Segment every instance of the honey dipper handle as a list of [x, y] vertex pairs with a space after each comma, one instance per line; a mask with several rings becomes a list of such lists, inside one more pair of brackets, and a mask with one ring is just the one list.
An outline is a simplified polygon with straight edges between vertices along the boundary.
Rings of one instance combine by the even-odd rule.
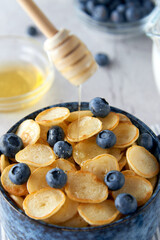
[[25, 10], [32, 19], [42, 32], [47, 38], [53, 37], [58, 31], [49, 20], [38, 7], [32, 0], [17, 0], [19, 3]]

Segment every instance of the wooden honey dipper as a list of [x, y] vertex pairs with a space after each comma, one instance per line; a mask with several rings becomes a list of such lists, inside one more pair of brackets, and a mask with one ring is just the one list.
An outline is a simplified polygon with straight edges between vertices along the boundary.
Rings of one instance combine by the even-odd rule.
[[34, 2], [31, 0], [17, 0], [30, 16], [42, 32], [48, 39], [44, 42], [44, 47], [56, 67], [67, 80], [72, 84], [78, 86], [90, 78], [94, 74], [97, 69], [97, 65], [91, 53], [87, 48], [83, 42], [74, 35], [71, 35], [69, 31], [65, 29], [58, 31], [55, 27], [47, 18]]

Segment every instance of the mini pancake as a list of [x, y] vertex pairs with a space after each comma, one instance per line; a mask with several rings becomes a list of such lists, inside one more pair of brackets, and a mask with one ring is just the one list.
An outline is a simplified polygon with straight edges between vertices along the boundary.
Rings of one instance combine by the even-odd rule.
[[46, 126], [40, 125], [40, 139], [42, 139], [45, 143], [49, 144], [47, 142], [47, 134], [50, 128], [50, 126]]
[[67, 197], [66, 198], [65, 203], [63, 205], [59, 210], [58, 212], [54, 214], [49, 218], [48, 218], [44, 221], [51, 224], [57, 224], [62, 223], [69, 220], [70, 219], [76, 215], [78, 211], [77, 209], [79, 204], [78, 202], [73, 201]]
[[27, 145], [36, 143], [37, 141], [40, 137], [40, 127], [38, 123], [31, 119], [26, 119], [28, 120], [23, 121], [19, 126], [16, 132], [17, 135], [22, 139], [24, 147], [28, 146]]
[[1, 174], [3, 172], [6, 167], [10, 165], [8, 158], [9, 157], [6, 157], [3, 153], [0, 158], [1, 158], [0, 164]]
[[31, 173], [32, 173], [38, 168], [30, 165], [29, 165], [28, 165], [31, 171]]
[[97, 177], [103, 181], [104, 180], [104, 176], [110, 171], [112, 170], [116, 170], [119, 171], [119, 167], [117, 159], [113, 156], [108, 154], [103, 154], [91, 159], [86, 161], [82, 164], [81, 169], [82, 171], [86, 171], [91, 172], [97, 176]]
[[17, 162], [15, 158], [9, 158], [9, 161], [12, 163], [10, 164], [14, 163], [18, 163]]
[[40, 137], [37, 141], [36, 144], [43, 144], [49, 146], [50, 146], [47, 141]]
[[43, 188], [49, 187], [49, 186], [46, 180], [46, 176], [47, 172], [51, 170], [53, 168], [49, 166], [48, 167], [44, 167], [38, 168], [31, 174], [27, 182], [27, 188], [29, 193], [32, 193], [39, 190]]
[[101, 225], [108, 224], [114, 221], [118, 215], [119, 213], [115, 206], [114, 201], [110, 200], [106, 200], [106, 201], [96, 204], [83, 203], [79, 205], [78, 210], [79, 213], [82, 218], [91, 225]]
[[122, 170], [125, 165], [127, 161], [126, 157], [124, 155], [119, 162], [118, 161], [120, 172]]
[[119, 124], [114, 130], [113, 128], [113, 132], [116, 136], [116, 145], [115, 143], [114, 147], [119, 148], [123, 148], [127, 147], [131, 145], [138, 139], [139, 135], [139, 129], [137, 127], [130, 123], [124, 122], [120, 123]]
[[38, 114], [36, 118], [35, 117], [35, 121], [39, 123], [41, 125], [48, 126], [52, 126], [62, 122], [69, 117], [70, 113], [69, 109], [64, 107], [55, 107], [45, 110]]
[[124, 149], [116, 148], [109, 148], [108, 151], [109, 154], [114, 156], [117, 160], [118, 161], [120, 161], [123, 156], [125, 152], [125, 150]]
[[123, 218], [125, 216], [119, 212], [119, 213], [116, 218], [115, 218], [113, 222], [115, 222]]
[[124, 167], [125, 170], [132, 170], [129, 165], [128, 162], [129, 161], [127, 161]]
[[133, 195], [137, 200], [138, 206], [142, 206], [144, 204], [149, 200], [152, 195], [153, 191], [153, 188], [150, 182], [144, 178], [139, 176], [130, 176], [125, 175], [125, 183], [123, 187], [119, 190], [115, 191], [112, 192], [112, 195], [115, 199], [120, 193], [127, 193]]
[[119, 122], [121, 123], [122, 122], [126, 122], [131, 123], [131, 121], [126, 115], [119, 113], [117, 113], [119, 117]]
[[23, 208], [25, 212], [30, 218], [37, 219], [44, 219], [48, 218], [52, 215], [56, 213], [63, 205], [65, 201], [65, 195], [61, 190], [55, 189], [48, 187], [49, 188], [44, 188], [37, 191], [28, 195], [27, 196], [24, 200], [23, 204]]
[[63, 129], [65, 136], [67, 134], [67, 130], [68, 126], [66, 122], [64, 121], [58, 124], [57, 125]]
[[131, 145], [133, 146], [137, 146], [137, 143], [135, 142]]
[[96, 138], [94, 137], [89, 139], [88, 139], [77, 144], [75, 146], [73, 149], [73, 157], [76, 163], [80, 165], [85, 161], [89, 159], [91, 159], [99, 155], [103, 154], [107, 154], [109, 151], [100, 147], [96, 144]]
[[89, 172], [78, 171], [76, 172], [71, 171], [67, 173], [68, 181], [67, 179], [67, 184], [65, 188], [65, 190], [69, 198], [75, 201], [87, 203], [98, 203], [104, 201], [108, 196], [108, 189], [104, 182], [100, 180], [93, 174]]
[[78, 212], [74, 217], [67, 221], [61, 224], [61, 226], [69, 227], [80, 228], [87, 227], [88, 225], [88, 224], [79, 214]]
[[98, 117], [98, 118], [102, 123], [102, 130], [112, 130], [117, 127], [117, 126], [119, 123], [119, 118], [118, 114], [114, 113], [115, 112], [110, 112], [106, 117], [102, 118]]
[[153, 188], [154, 189], [157, 183], [158, 178], [159, 177], [155, 176], [152, 178], [146, 180], [150, 181], [151, 184]]
[[21, 210], [23, 210], [23, 202], [25, 200], [21, 197], [20, 196], [10, 195], [10, 196], [12, 199]]
[[82, 110], [84, 111], [75, 111], [70, 113], [70, 115], [66, 120], [66, 121], [71, 122], [72, 122], [78, 119], [78, 118], [82, 118], [83, 117], [88, 116], [92, 117], [93, 115], [91, 111], [87, 110]]
[[159, 171], [159, 164], [156, 158], [147, 150], [143, 147], [139, 146], [134, 146], [129, 148], [128, 147], [126, 154], [127, 160], [132, 169], [139, 175], [146, 178], [151, 178], [157, 175]]
[[9, 178], [9, 173], [10, 169], [16, 164], [12, 164], [8, 166], [7, 166], [2, 173], [1, 178], [1, 182], [3, 187], [9, 194], [17, 196], [23, 196], [28, 194], [27, 187], [26, 188], [26, 183], [21, 185], [17, 185], [11, 182], [11, 180]]
[[130, 170], [125, 170], [120, 172], [123, 173], [124, 176], [136, 176], [136, 173], [134, 171]]
[[50, 165], [52, 168], [59, 168], [63, 170], [64, 171], [76, 171], [75, 165], [69, 161], [61, 158], [59, 159], [58, 159], [53, 163]]
[[76, 144], [75, 142], [71, 142], [67, 137], [68, 136], [65, 136], [64, 141], [66, 141], [72, 145], [72, 149]]
[[51, 164], [55, 161], [56, 157], [52, 149], [48, 146], [44, 144], [40, 144], [36, 143], [38, 144], [29, 145], [17, 153], [15, 157], [17, 162], [21, 162], [37, 167], [42, 167], [47, 166]]
[[72, 142], [78, 142], [89, 138], [93, 136], [99, 132], [101, 131], [102, 127], [102, 123], [98, 118], [90, 117], [86, 116], [79, 119], [79, 121], [77, 120], [68, 125], [67, 138]]

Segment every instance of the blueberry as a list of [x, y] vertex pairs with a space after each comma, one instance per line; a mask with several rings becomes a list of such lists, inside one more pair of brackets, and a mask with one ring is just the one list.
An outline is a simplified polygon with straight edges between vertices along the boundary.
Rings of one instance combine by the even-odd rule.
[[16, 153], [20, 151], [23, 147], [23, 143], [20, 137], [13, 133], [7, 133], [3, 135], [2, 136], [0, 139], [0, 151], [6, 156], [12, 158], [14, 158]]
[[122, 193], [118, 195], [115, 200], [115, 205], [118, 210], [123, 214], [125, 215], [133, 213], [137, 210], [137, 202], [136, 198], [129, 194], [125, 193]]
[[110, 12], [111, 12], [117, 8], [120, 4], [121, 2], [118, 0], [113, 0], [115, 1], [112, 0], [110, 4], [109, 5]]
[[72, 145], [66, 141], [59, 141], [55, 143], [54, 147], [54, 151], [56, 155], [60, 158], [62, 158], [66, 159], [72, 156]]
[[89, 0], [86, 4], [86, 9], [89, 14], [92, 14], [93, 11], [96, 5], [95, 6], [95, 1], [91, 0]]
[[149, 13], [153, 10], [153, 9], [155, 6], [153, 2], [149, 0], [145, 0], [143, 4], [143, 6], [148, 14]]
[[108, 66], [110, 63], [109, 56], [108, 58], [107, 54], [103, 53], [97, 53], [95, 56], [95, 60], [99, 66]]
[[92, 16], [95, 20], [104, 22], [108, 20], [109, 16], [109, 13], [107, 7], [103, 5], [97, 5], [94, 9], [92, 13]]
[[62, 128], [58, 126], [54, 126], [50, 128], [47, 134], [47, 141], [49, 144], [49, 145], [53, 147], [55, 143], [59, 141], [63, 141], [64, 139], [64, 132]]
[[77, 1], [81, 3], [85, 3], [89, 0], [79, 0]]
[[139, 143], [137, 144], [145, 148], [149, 151], [151, 151], [153, 147], [154, 144], [153, 139], [150, 134], [146, 133], [142, 133], [139, 137], [137, 142]]
[[58, 168], [55, 168], [47, 172], [46, 176], [46, 180], [48, 184], [50, 187], [59, 189], [65, 186], [67, 181], [67, 175], [62, 169]]
[[36, 27], [32, 26], [29, 26], [27, 29], [27, 31], [28, 35], [33, 36], [37, 36], [38, 35], [38, 31]]
[[140, 19], [142, 17], [142, 13], [141, 8], [135, 7], [130, 7], [128, 8], [127, 8], [125, 13], [127, 21], [130, 22], [136, 21]]
[[123, 13], [116, 10], [112, 11], [110, 18], [112, 22], [117, 23], [121, 23], [125, 22], [125, 17]]
[[30, 169], [27, 164], [23, 163], [19, 163], [15, 165], [10, 169], [9, 173], [9, 177], [12, 182], [17, 185], [21, 185], [27, 182], [28, 179], [31, 173]]
[[113, 170], [113, 171], [108, 172], [105, 176], [104, 179], [105, 184], [108, 186], [109, 190], [115, 191], [121, 189], [123, 186], [125, 182], [125, 178], [123, 174], [121, 172]]
[[93, 116], [99, 117], [103, 117], [103, 118], [107, 116], [110, 112], [110, 107], [108, 103], [104, 98], [97, 97], [93, 99], [89, 102], [89, 107], [90, 111], [95, 115]]
[[124, 13], [126, 8], [125, 4], [121, 4], [119, 5], [118, 5], [116, 10], [120, 13]]
[[104, 130], [100, 132], [97, 136], [96, 141], [97, 145], [104, 149], [110, 148], [114, 146], [116, 142], [116, 137], [114, 133], [112, 131], [108, 130]]
[[86, 7], [86, 3], [80, 2], [79, 1], [78, 5], [77, 5], [79, 9], [85, 12], [87, 12]]
[[160, 135], [157, 136], [159, 140], [160, 142]]
[[127, 7], [131, 7], [140, 8], [141, 7], [141, 3], [137, 0], [138, 1], [133, 0], [135, 1], [129, 1], [126, 5]]
[[113, 0], [98, 0], [96, 1], [100, 4], [105, 4], [103, 5], [108, 4]]

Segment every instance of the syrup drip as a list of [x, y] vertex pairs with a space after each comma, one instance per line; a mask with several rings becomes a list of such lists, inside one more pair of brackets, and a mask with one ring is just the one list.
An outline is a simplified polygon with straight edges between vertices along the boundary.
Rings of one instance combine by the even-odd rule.
[[79, 128], [80, 130], [79, 126], [80, 118], [81, 104], [81, 99], [82, 89], [82, 85], [79, 85], [78, 88], [78, 121], [77, 134], [79, 139]]

